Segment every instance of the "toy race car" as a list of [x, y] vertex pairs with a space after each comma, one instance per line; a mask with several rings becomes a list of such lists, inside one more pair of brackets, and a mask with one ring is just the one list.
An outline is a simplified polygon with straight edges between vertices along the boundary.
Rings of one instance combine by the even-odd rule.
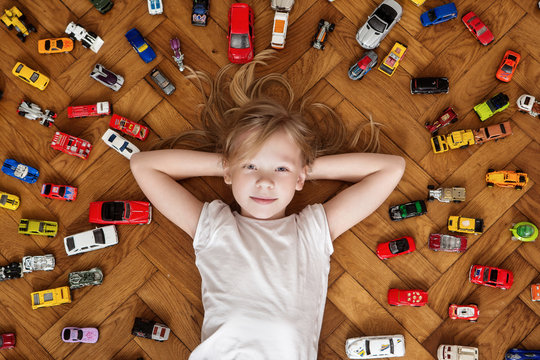
[[156, 54], [152, 48], [136, 28], [133, 28], [124, 35], [130, 44], [137, 53], [145, 63], [149, 63], [156, 58]]
[[134, 122], [124, 117], [120, 116], [114, 113], [108, 125], [113, 128], [121, 131], [124, 133], [140, 140], [145, 140], [149, 133], [149, 129], [145, 126]]
[[482, 122], [486, 120], [495, 114], [504, 110], [509, 107], [509, 97], [503, 93], [499, 93], [490, 99], [486, 101], [475, 106], [474, 110], [479, 117]]
[[41, 190], [41, 196], [52, 199], [56, 199], [63, 200], [70, 202], [75, 200], [77, 196], [78, 188], [66, 185], [57, 185], [49, 183], [44, 183]]
[[514, 226], [510, 229], [509, 229], [512, 234], [512, 240], [519, 240], [525, 242], [531, 242], [535, 241], [538, 236], [539, 232], [538, 228], [533, 223], [527, 222], [520, 222], [512, 225]]
[[31, 184], [36, 182], [39, 176], [39, 171], [36, 169], [27, 165], [25, 165], [13, 159], [6, 159], [2, 167], [2, 171], [7, 175], [14, 177], [23, 181]]
[[101, 285], [103, 281], [103, 274], [100, 268], [93, 268], [92, 269], [85, 271], [71, 272], [68, 276], [68, 281], [70, 289], [72, 290], [84, 287], [85, 286], [97, 285]]
[[493, 170], [495, 169], [488, 169], [485, 179], [488, 187], [492, 187], [496, 185], [500, 187], [512, 187], [517, 190], [521, 190], [525, 187], [528, 182], [528, 175], [521, 170], [511, 171], [504, 170], [498, 171]]
[[69, 52], [73, 50], [74, 44], [73, 40], [68, 38], [50, 38], [48, 39], [42, 39], [38, 41], [38, 53], [43, 54], [65, 53]]
[[17, 32], [17, 36], [22, 42], [26, 42], [26, 38], [30, 32], [36, 32], [36, 29], [33, 25], [25, 23], [26, 18], [19, 9], [15, 5], [10, 9], [5, 9], [3, 14], [0, 18], [1, 21], [7, 26], [9, 30], [15, 28]]
[[324, 50], [325, 46], [325, 43], [327, 39], [327, 34], [334, 31], [335, 25], [335, 24], [329, 22], [323, 19], [320, 19], [317, 32], [311, 44], [315, 49], [317, 49]]
[[428, 242], [428, 247], [434, 251], [455, 252], [464, 252], [467, 248], [467, 240], [465, 236], [458, 235], [436, 234], [430, 234]]
[[458, 232], [469, 233], [477, 235], [482, 233], [483, 231], [484, 224], [482, 219], [467, 218], [459, 216], [449, 216], [448, 223], [448, 230]]
[[1, 191], [0, 192], [0, 207], [2, 207], [11, 210], [17, 210], [20, 204], [20, 199], [18, 196]]
[[407, 50], [407, 46], [398, 42], [396, 42], [391, 50], [388, 54], [383, 60], [381, 64], [379, 65], [378, 70], [389, 76], [393, 75], [399, 65], [400, 62], [405, 54]]
[[379, 258], [384, 260], [393, 257], [404, 254], [408, 254], [416, 250], [414, 239], [408, 235], [404, 237], [387, 242], [378, 244], [377, 248], [376, 253]]
[[347, 339], [345, 346], [346, 354], [349, 359], [374, 359], [400, 357], [405, 356], [405, 341], [403, 335], [396, 335], [372, 336], [352, 338]]
[[67, 154], [79, 157], [85, 160], [87, 159], [92, 148], [92, 145], [87, 141], [76, 137], [71, 135], [60, 132], [56, 132], [52, 139], [51, 146], [52, 148], [63, 152]]
[[362, 55], [362, 57], [354, 64], [349, 68], [348, 75], [351, 80], [360, 80], [377, 64], [378, 58], [377, 54], [373, 51], [370, 50]]
[[476, 322], [479, 316], [479, 310], [477, 304], [463, 305], [451, 304], [449, 307], [449, 317], [452, 319], [459, 319], [468, 320], [472, 322]]
[[21, 116], [23, 116], [28, 119], [33, 120], [41, 119], [39, 123], [44, 126], [48, 127], [52, 126], [57, 115], [56, 113], [50, 110], [46, 110], [43, 112], [40, 107], [36, 104], [26, 101], [22, 100], [16, 112]]
[[494, 267], [487, 266], [481, 265], [472, 265], [469, 272], [469, 281], [475, 284], [483, 285], [491, 287], [495, 287], [500, 288], [505, 290], [510, 289], [513, 283], [513, 274], [511, 271]]
[[515, 71], [520, 60], [521, 56], [517, 53], [510, 50], [507, 50], [499, 67], [496, 73], [496, 78], [504, 82], [509, 82], [512, 78]]
[[427, 209], [424, 200], [418, 200], [416, 201], [410, 202], [403, 204], [390, 207], [389, 213], [391, 220], [396, 221], [412, 217], [423, 215], [427, 213]]
[[12, 70], [12, 74], [18, 78], [35, 87], [43, 91], [47, 86], [50, 80], [48, 77], [42, 74], [38, 71], [32, 69], [21, 62], [17, 62]]
[[147, 320], [140, 318], [136, 318], [132, 330], [132, 335], [141, 337], [151, 339], [162, 342], [168, 339], [170, 333], [170, 329], [166, 325], [155, 322], [156, 321]]
[[209, 0], [193, 0], [192, 12], [191, 23], [192, 25], [201, 26], [206, 26], [208, 21]]
[[448, 108], [444, 110], [443, 114], [436, 120], [431, 124], [428, 122], [425, 123], [425, 126], [430, 132], [433, 136], [437, 135], [438, 131], [442, 128], [450, 124], [458, 121], [457, 115], [452, 107], [448, 107]]
[[435, 189], [434, 185], [428, 185], [429, 192], [427, 201], [433, 201], [436, 199], [439, 201], [444, 203], [455, 202], [455, 203], [465, 201], [466, 194], [466, 190], [462, 187], [442, 188]]
[[181, 53], [180, 48], [180, 42], [178, 38], [174, 38], [170, 40], [170, 44], [171, 48], [173, 51], [173, 59], [177, 64], [181, 73], [184, 69], [184, 63], [183, 65], [184, 54]]
[[387, 297], [388, 297], [388, 304], [394, 306], [409, 306], [418, 307], [426, 305], [428, 301], [428, 293], [422, 290], [409, 290], [389, 289]]

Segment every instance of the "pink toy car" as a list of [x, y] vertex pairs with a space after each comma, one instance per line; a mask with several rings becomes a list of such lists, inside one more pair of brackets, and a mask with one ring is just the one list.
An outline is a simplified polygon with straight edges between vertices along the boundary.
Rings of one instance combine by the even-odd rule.
[[62, 330], [62, 340], [65, 342], [69, 342], [73, 343], [77, 342], [88, 343], [96, 343], [99, 337], [99, 333], [98, 329], [94, 328], [83, 328], [71, 327], [67, 327]]

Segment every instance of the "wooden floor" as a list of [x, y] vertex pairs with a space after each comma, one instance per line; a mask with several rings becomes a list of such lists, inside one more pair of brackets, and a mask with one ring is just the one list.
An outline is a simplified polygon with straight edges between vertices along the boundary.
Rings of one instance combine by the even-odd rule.
[[[439, 343], [479, 346], [481, 359], [497, 360], [511, 347], [540, 348], [540, 304], [530, 300], [530, 283], [540, 282], [540, 244], [510, 241], [510, 224], [528, 219], [540, 225], [539, 207], [540, 151], [539, 119], [517, 112], [516, 98], [525, 92], [540, 98], [540, 11], [535, 0], [455, 0], [460, 18], [427, 29], [420, 26], [419, 14], [444, 2], [431, 0], [419, 8], [409, 0], [398, 0], [404, 10], [403, 18], [376, 50], [380, 60], [397, 40], [408, 45], [408, 54], [392, 78], [374, 70], [357, 83], [348, 79], [347, 70], [363, 52], [355, 40], [355, 33], [378, 3], [370, 0], [298, 0], [292, 11], [286, 47], [262, 72], [285, 73], [298, 95], [306, 94], [335, 108], [349, 124], [361, 123], [371, 116], [382, 125], [382, 152], [405, 156], [408, 165], [400, 185], [376, 212], [336, 240], [332, 260], [327, 303], [320, 343], [320, 359], [345, 359], [344, 344], [348, 337], [404, 333], [408, 360], [434, 359]], [[191, 240], [156, 211], [153, 223], [146, 226], [119, 226], [119, 245], [107, 249], [68, 258], [62, 242], [66, 235], [93, 228], [88, 221], [89, 201], [145, 199], [129, 171], [129, 162], [99, 140], [108, 127], [108, 118], [67, 119], [67, 106], [112, 101], [114, 112], [151, 127], [151, 135], [145, 142], [135, 141], [142, 150], [150, 149], [152, 142], [197, 124], [195, 105], [201, 100], [196, 88], [177, 68], [171, 57], [169, 38], [179, 37], [187, 66], [213, 74], [227, 63], [227, 11], [231, 1], [211, 0], [211, 19], [206, 29], [190, 25], [191, 1], [164, 0], [165, 15], [150, 16], [144, 0], [115, 0], [114, 9], [102, 16], [87, 0], [0, 1], [0, 10], [17, 4], [39, 31], [22, 43], [3, 26], [0, 35], [3, 98], [0, 102], [0, 158], [12, 158], [41, 170], [39, 181], [32, 186], [0, 173], [0, 189], [20, 196], [22, 204], [17, 211], [0, 209], [0, 264], [21, 260], [22, 256], [53, 253], [58, 264], [53, 272], [34, 272], [21, 279], [0, 282], [0, 332], [17, 332], [17, 348], [0, 352], [0, 359], [186, 359], [199, 342], [204, 310], [200, 298], [200, 277], [195, 266]], [[485, 122], [492, 125], [511, 118], [513, 135], [500, 141], [434, 155], [424, 123], [435, 119], [448, 105], [453, 105], [460, 118], [451, 130], [483, 127], [471, 108], [501, 90], [510, 97], [510, 108]], [[18, 116], [15, 110], [22, 98], [57, 112], [56, 129], [91, 141], [94, 148], [86, 161], [49, 148], [55, 130]], [[427, 248], [428, 233], [445, 232], [448, 215], [482, 217], [487, 227], [482, 236], [468, 236], [470, 248], [463, 254], [435, 253]], [[66, 285], [69, 272], [100, 266], [106, 276], [102, 285], [72, 291], [72, 304], [34, 310], [30, 309], [30, 292]], [[388, 206], [427, 197], [426, 185], [466, 186], [467, 201], [460, 204], [428, 203], [428, 215], [395, 223], [388, 220]], [[74, 20], [102, 37], [105, 43], [98, 55], [76, 43], [73, 53], [57, 55], [38, 55], [36, 42], [41, 38], [64, 36], [65, 26]], [[472, 264], [498, 266], [514, 271], [515, 284], [507, 291], [469, 284], [466, 273]], [[524, 169], [532, 179], [523, 191], [486, 187], [484, 176], [487, 169]], [[269, 47], [273, 15], [269, 0], [247, 1], [255, 10], [256, 53]], [[170, 339], [162, 344], [130, 335], [135, 316], [163, 321], [173, 330]], [[389, 307], [385, 297], [389, 288], [421, 288], [429, 292], [429, 304], [423, 308]], [[416, 238], [417, 252], [383, 262], [374, 253], [377, 244], [406, 234]], [[59, 221], [60, 233], [53, 239], [18, 235], [16, 226], [21, 217]], [[448, 95], [410, 95], [410, 77], [447, 76], [451, 87]], [[220, 179], [193, 179], [183, 183], [202, 200], [233, 199]], [[479, 15], [495, 34], [495, 42], [485, 48], [473, 38], [459, 19], [471, 9]], [[50, 76], [51, 81], [45, 92], [35, 89], [9, 74], [17, 60]], [[293, 203], [295, 210], [312, 201], [323, 202], [345, 184], [321, 182], [307, 186]], [[62, 343], [60, 333], [63, 326], [98, 327], [101, 335], [97, 345]], [[146, 65], [130, 47], [123, 35], [135, 25], [158, 53], [158, 58]], [[44, 181], [78, 186], [80, 197], [73, 203], [44, 199], [38, 194]], [[114, 92], [87, 76], [96, 62], [126, 77], [121, 91]], [[494, 79], [496, 68], [508, 48], [523, 56], [513, 80], [507, 84]], [[447, 311], [449, 303], [479, 303], [481, 315], [477, 324], [448, 319]], [[329, 35], [324, 52], [309, 47], [320, 17], [336, 23], [335, 31]], [[156, 66], [176, 85], [176, 93], [166, 97], [147, 75]]]

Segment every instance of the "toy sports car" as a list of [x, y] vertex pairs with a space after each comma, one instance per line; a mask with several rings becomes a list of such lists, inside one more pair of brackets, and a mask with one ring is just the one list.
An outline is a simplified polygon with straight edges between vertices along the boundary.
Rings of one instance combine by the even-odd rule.
[[494, 40], [494, 36], [491, 32], [481, 20], [477, 17], [475, 13], [471, 11], [462, 17], [462, 21], [470, 32], [479, 40], [482, 45], [489, 45]]
[[520, 54], [510, 50], [507, 50], [499, 67], [496, 73], [496, 78], [504, 82], [510, 82], [519, 62], [521, 57]]
[[365, 24], [357, 31], [356, 38], [357, 42], [365, 49], [373, 49], [379, 46], [379, 45], [396, 23], [400, 21], [402, 14], [402, 8], [399, 3], [393, 0], [384, 0], [368, 18]]
[[468, 320], [472, 322], [476, 322], [479, 316], [479, 310], [477, 305], [473, 304], [467, 305], [463, 305], [451, 304], [449, 307], [449, 317], [452, 319], [459, 319]]
[[74, 44], [73, 40], [68, 38], [51, 38], [47, 39], [42, 39], [38, 41], [38, 53], [42, 54], [67, 53], [73, 50]]
[[124, 82], [124, 78], [123, 77], [112, 72], [107, 69], [100, 64], [96, 64], [90, 75], [92, 78], [115, 91], [118, 91], [122, 86]]
[[57, 185], [49, 183], [45, 183], [42, 187], [41, 192], [41, 196], [52, 199], [64, 200], [69, 202], [75, 200], [77, 196], [78, 188], [66, 185]]
[[28, 235], [36, 235], [47, 236], [51, 238], [57, 235], [58, 227], [58, 223], [53, 221], [40, 220], [28, 219], [20, 219], [19, 223], [18, 232], [19, 234]]
[[376, 252], [378, 257], [383, 260], [403, 254], [407, 254], [412, 252], [416, 250], [414, 239], [408, 235], [404, 237], [387, 242], [378, 244]]
[[36, 182], [39, 176], [39, 171], [36, 169], [27, 165], [22, 164], [13, 159], [6, 159], [2, 167], [2, 171], [6, 174], [31, 184]]
[[354, 64], [349, 68], [348, 75], [351, 80], [360, 80], [377, 64], [378, 58], [377, 54], [373, 51], [370, 50], [362, 55], [362, 57]]
[[136, 138], [140, 140], [145, 140], [149, 133], [148, 127], [134, 122], [124, 117], [120, 116], [114, 113], [108, 125], [113, 128], [121, 131], [128, 135]]
[[458, 235], [436, 234], [430, 234], [428, 242], [428, 247], [434, 251], [457, 252], [464, 252], [467, 248], [467, 240], [465, 236]]
[[513, 274], [511, 271], [494, 267], [487, 266], [481, 265], [472, 265], [469, 272], [469, 281], [475, 284], [483, 285], [491, 287], [495, 287], [500, 288], [505, 290], [510, 289], [513, 283]]
[[38, 71], [32, 69], [21, 62], [17, 62], [12, 70], [12, 74], [18, 78], [35, 87], [43, 91], [47, 86], [50, 80], [48, 77], [42, 74]]
[[0, 192], [0, 207], [1, 207], [12, 210], [17, 210], [20, 204], [20, 199], [18, 196], [1, 191]]
[[411, 306], [418, 307], [426, 305], [428, 301], [428, 293], [422, 290], [409, 290], [389, 289], [387, 297], [388, 297], [388, 304], [394, 306]]
[[403, 204], [390, 207], [389, 212], [390, 217], [392, 221], [397, 221], [411, 217], [423, 215], [427, 213], [427, 209], [424, 200], [418, 200], [416, 201], [410, 202]]
[[108, 128], [102, 137], [102, 140], [110, 147], [118, 152], [129, 160], [134, 153], [140, 152], [140, 150], [134, 145], [119, 134], [113, 130], [109, 129]]
[[150, 203], [141, 201], [98, 201], [90, 203], [89, 220], [92, 223], [107, 224], [149, 224], [152, 219], [152, 208]]
[[125, 36], [133, 48], [139, 55], [144, 62], [148, 63], [155, 59], [156, 55], [154, 51], [136, 28], [133, 28], [127, 32]]
[[228, 58], [230, 62], [240, 64], [250, 62], [254, 56], [253, 32], [254, 24], [254, 13], [252, 9], [248, 4], [242, 3], [233, 3], [228, 13], [229, 25], [229, 31], [228, 38], [229, 42], [228, 49]]
[[40, 107], [36, 104], [26, 101], [22, 100], [16, 112], [21, 116], [23, 116], [30, 120], [34, 120], [41, 119], [40, 124], [47, 127], [51, 127], [54, 122], [54, 120], [57, 116], [57, 114], [50, 110], [42, 111]]
[[64, 342], [68, 342], [97, 343], [99, 336], [99, 332], [97, 328], [85, 328], [69, 327], [65, 327], [62, 331], [62, 339]]

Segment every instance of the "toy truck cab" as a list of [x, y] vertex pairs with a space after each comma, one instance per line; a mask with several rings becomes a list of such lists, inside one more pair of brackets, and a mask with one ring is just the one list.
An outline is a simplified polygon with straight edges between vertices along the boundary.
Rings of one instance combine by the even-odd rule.
[[524, 94], [519, 97], [517, 101], [518, 111], [522, 112], [523, 113], [529, 113], [531, 116], [536, 117], [540, 117], [540, 102], [536, 101], [535, 97], [532, 96], [527, 94]]
[[432, 137], [430, 141], [431, 141], [432, 148], [435, 154], [445, 152], [449, 150], [445, 135], [438, 135], [433, 137]]
[[472, 130], [459, 130], [451, 133], [446, 137], [446, 141], [449, 148], [452, 149], [464, 148], [475, 144], [474, 135]]
[[445, 203], [454, 202], [460, 202], [465, 201], [466, 190], [462, 187], [442, 188], [435, 189], [432, 185], [428, 185], [429, 192], [427, 201], [433, 201], [436, 199], [440, 201]]
[[467, 218], [459, 216], [450, 216], [448, 220], [448, 230], [458, 232], [469, 233], [477, 235], [482, 233], [484, 224], [482, 219]]

